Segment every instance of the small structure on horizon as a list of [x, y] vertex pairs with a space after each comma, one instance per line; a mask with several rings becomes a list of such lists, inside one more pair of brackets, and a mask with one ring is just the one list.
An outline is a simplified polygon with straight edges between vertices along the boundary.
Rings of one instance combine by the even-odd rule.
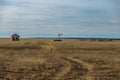
[[19, 41], [20, 40], [20, 36], [17, 34], [13, 34], [11, 37], [12, 41]]
[[63, 34], [58, 33], [60, 34], [58, 34], [59, 40], [62, 40], [61, 37]]
[[64, 35], [59, 33], [58, 35], [58, 39], [53, 40], [56, 41], [62, 41], [62, 40], [61, 36]]

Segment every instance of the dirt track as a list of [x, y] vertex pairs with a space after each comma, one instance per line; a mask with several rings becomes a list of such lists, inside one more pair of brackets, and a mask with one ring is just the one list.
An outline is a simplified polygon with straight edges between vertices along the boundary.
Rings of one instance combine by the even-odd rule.
[[[53, 79], [57, 79], [55, 80], [59, 79], [60, 80], [60, 79], [64, 80], [68, 79], [69, 80], [77, 79], [76, 80], [78, 79], [85, 80], [92, 80], [92, 76], [90, 76], [91, 71], [92, 73], [93, 66], [87, 63], [80, 60], [69, 57], [68, 59], [68, 57], [60, 56], [59, 58], [63, 59], [60, 61], [66, 62], [66, 66], [63, 68], [61, 72], [57, 74], [57, 76]], [[79, 67], [80, 70], [81, 68], [81, 72], [75, 75], [73, 76], [75, 77], [69, 76], [66, 75], [71, 75], [69, 74], [73, 72], [71, 71], [75, 71], [71, 69], [73, 68], [77, 68], [75, 67]], [[82, 72], [82, 74], [81, 75], [77, 75], [80, 74], [80, 73]], [[69, 78], [64, 78], [67, 76]], [[75, 65], [77, 66], [74, 66]]]

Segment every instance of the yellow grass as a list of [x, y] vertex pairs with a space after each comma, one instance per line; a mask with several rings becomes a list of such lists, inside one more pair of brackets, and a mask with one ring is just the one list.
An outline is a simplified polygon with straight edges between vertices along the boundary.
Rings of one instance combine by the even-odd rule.
[[24, 80], [120, 80], [120, 41], [100, 41], [102, 42], [96, 41], [90, 41], [70, 40], [64, 40], [61, 42], [55, 42], [51, 39], [23, 39], [19, 41], [12, 41], [9, 39], [0, 39], [0, 80], [6, 80], [4, 79], [11, 80], [19, 80], [17, 79]]

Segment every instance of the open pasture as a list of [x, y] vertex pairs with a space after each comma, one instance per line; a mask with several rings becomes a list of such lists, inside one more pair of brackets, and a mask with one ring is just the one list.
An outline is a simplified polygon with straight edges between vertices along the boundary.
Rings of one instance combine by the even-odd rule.
[[120, 80], [120, 41], [88, 41], [72, 40], [66, 39], [61, 42], [55, 42], [51, 39], [23, 39], [19, 41], [12, 41], [9, 39], [0, 39], [0, 80]]

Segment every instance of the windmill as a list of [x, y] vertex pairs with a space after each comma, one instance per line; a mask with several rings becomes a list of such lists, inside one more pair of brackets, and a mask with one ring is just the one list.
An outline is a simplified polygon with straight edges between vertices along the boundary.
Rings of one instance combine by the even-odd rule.
[[58, 35], [58, 39], [61, 40], [61, 36], [64, 34], [59, 33]]
[[64, 34], [58, 33], [58, 39], [52, 40], [55, 41], [62, 41], [61, 36]]

